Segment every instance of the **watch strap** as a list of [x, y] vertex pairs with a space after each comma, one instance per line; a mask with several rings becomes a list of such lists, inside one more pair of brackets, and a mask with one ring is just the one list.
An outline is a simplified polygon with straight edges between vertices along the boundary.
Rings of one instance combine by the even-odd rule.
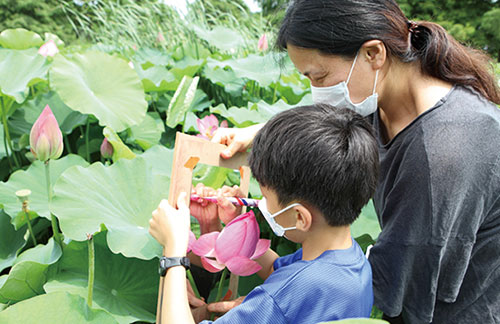
[[168, 269], [175, 266], [183, 266], [187, 269], [191, 268], [190, 267], [190, 262], [188, 258], [186, 257], [167, 257], [163, 256], [160, 258], [159, 265], [159, 273], [161, 276], [165, 276]]

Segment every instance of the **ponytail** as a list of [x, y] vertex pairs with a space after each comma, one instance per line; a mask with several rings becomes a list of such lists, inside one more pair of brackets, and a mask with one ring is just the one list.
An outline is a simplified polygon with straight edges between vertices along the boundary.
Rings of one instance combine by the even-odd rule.
[[422, 71], [426, 74], [454, 84], [458, 84], [471, 87], [489, 100], [500, 105], [500, 92], [490, 59], [487, 55], [480, 51], [462, 45], [447, 33], [444, 28], [437, 24], [423, 21], [417, 23], [409, 22], [411, 51], [420, 62]]

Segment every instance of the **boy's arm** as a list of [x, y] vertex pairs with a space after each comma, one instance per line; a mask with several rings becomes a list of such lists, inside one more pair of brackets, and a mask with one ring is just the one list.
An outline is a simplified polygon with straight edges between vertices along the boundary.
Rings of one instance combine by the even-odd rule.
[[[189, 209], [185, 203], [186, 193], [180, 193], [177, 204], [178, 210], [169, 205], [166, 200], [162, 200], [158, 208], [152, 213], [153, 217], [150, 221], [150, 227], [149, 232], [160, 244], [164, 246], [164, 252], [166, 257], [179, 257], [186, 256], [188, 242], [190, 222], [190, 216]], [[163, 281], [163, 292], [161, 300], [161, 322], [165, 324], [172, 323], [195, 323], [188, 302], [186, 282], [186, 270], [181, 266], [175, 266], [167, 270], [166, 275]]]
[[255, 260], [262, 268], [261, 270], [257, 272], [257, 275], [264, 280], [265, 280], [271, 275], [274, 270], [273, 266], [274, 262], [279, 256], [278, 254], [271, 249], [268, 249], [262, 256]]

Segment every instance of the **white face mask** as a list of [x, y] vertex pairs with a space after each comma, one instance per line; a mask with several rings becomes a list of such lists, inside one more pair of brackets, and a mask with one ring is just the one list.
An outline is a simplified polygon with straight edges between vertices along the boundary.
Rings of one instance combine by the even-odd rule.
[[299, 205], [301, 204], [296, 203], [292, 204], [281, 210], [273, 214], [270, 213], [267, 208], [267, 203], [265, 198], [263, 197], [261, 201], [259, 202], [258, 207], [261, 212], [266, 220], [273, 231], [277, 236], [281, 237], [284, 235], [285, 231], [290, 230], [296, 229], [296, 227], [292, 227], [284, 228], [276, 222], [274, 218], [280, 214], [295, 206]]
[[348, 108], [364, 116], [367, 116], [373, 113], [377, 110], [377, 103], [378, 95], [375, 91], [378, 77], [379, 70], [376, 71], [375, 82], [373, 88], [373, 93], [362, 102], [355, 104], [351, 101], [347, 84], [348, 84], [357, 59], [359, 52], [357, 53], [351, 68], [347, 80], [348, 81], [343, 81], [335, 85], [327, 87], [315, 87], [311, 85], [312, 98], [314, 103], [317, 104], [322, 103], [331, 105], [338, 108]]

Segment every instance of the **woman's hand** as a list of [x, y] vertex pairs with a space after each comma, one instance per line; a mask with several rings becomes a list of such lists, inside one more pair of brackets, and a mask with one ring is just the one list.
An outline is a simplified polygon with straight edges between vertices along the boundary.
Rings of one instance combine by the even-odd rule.
[[235, 307], [239, 306], [242, 303], [246, 296], [242, 296], [232, 301], [224, 301], [208, 304], [207, 308], [209, 312], [214, 313], [220, 314], [220, 316], [226, 313]]
[[156, 210], [152, 214], [152, 218], [149, 222], [150, 224], [149, 233], [165, 248], [167, 257], [172, 257], [185, 256], [186, 254], [189, 239], [190, 223], [190, 216], [189, 209], [185, 203], [186, 193], [184, 192], [179, 195], [177, 203], [178, 210], [170, 205], [167, 200], [162, 200]]
[[241, 213], [241, 207], [235, 206], [224, 197], [234, 197], [232, 196], [242, 197], [243, 195], [238, 186], [231, 187], [225, 186], [223, 188], [216, 190], [200, 183], [193, 189], [192, 193], [202, 197], [217, 197], [217, 204], [205, 200], [201, 198], [197, 201], [192, 201], [190, 205], [190, 213], [199, 221], [201, 234], [222, 230], [221, 221], [226, 224], [229, 222]]
[[258, 131], [262, 128], [264, 124], [257, 124], [244, 128], [218, 128], [211, 141], [217, 143], [223, 144], [229, 146], [221, 154], [222, 158], [228, 159], [232, 157], [236, 152], [244, 152], [250, 147], [253, 140]]

